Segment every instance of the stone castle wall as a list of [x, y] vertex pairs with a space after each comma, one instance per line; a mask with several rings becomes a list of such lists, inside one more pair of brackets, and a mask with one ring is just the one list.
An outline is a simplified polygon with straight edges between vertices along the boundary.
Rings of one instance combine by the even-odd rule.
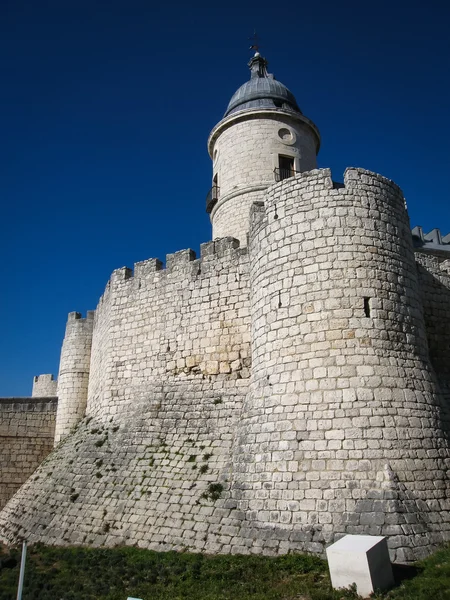
[[127, 418], [110, 417], [107, 423], [95, 417], [84, 419], [73, 433], [62, 441], [39, 469], [20, 489], [0, 514], [0, 538], [6, 542], [15, 542], [24, 536], [32, 543], [39, 541], [56, 545], [71, 545], [76, 544], [112, 546], [126, 544], [161, 550], [173, 549], [218, 552], [246, 549], [238, 535], [235, 513], [226, 498], [232, 475], [230, 458], [243, 397], [204, 389], [201, 382], [192, 382], [184, 391], [180, 386], [166, 384], [152, 394], [151, 404], [137, 403], [127, 411]]
[[[447, 343], [447, 328], [438, 329], [447, 299], [446, 263], [426, 259], [428, 271], [418, 274], [425, 283], [425, 321], [404, 200], [399, 188], [384, 177], [359, 169], [348, 169], [343, 184], [333, 184], [329, 170], [315, 170], [271, 186], [264, 201], [252, 209], [249, 248], [240, 248], [236, 239], [226, 238], [202, 245], [200, 260], [189, 249], [168, 256], [165, 270], [156, 258], [114, 272], [89, 325], [92, 332], [89, 372], [85, 418], [77, 413], [68, 435], [0, 513], [0, 539], [11, 542], [22, 538], [56, 544], [133, 544], [156, 549], [185, 549], [210, 552], [281, 553], [298, 550], [321, 552], [326, 544], [344, 533], [386, 534], [394, 561], [410, 561], [423, 556], [450, 536], [448, 414], [440, 389], [447, 362], [436, 357], [440, 344]], [[65, 386], [77, 407], [84, 401], [86, 386], [78, 387], [76, 362], [66, 372]], [[87, 340], [71, 327], [85, 326], [79, 316], [71, 320], [64, 344]]]
[[20, 487], [25, 482], [51, 451], [53, 447], [54, 432], [57, 403], [56, 398], [0, 398], [0, 510]]
[[0, 515], [1, 539], [12, 541], [25, 532], [30, 541], [44, 540], [56, 544], [136, 544], [157, 549], [181, 548], [228, 552], [243, 547], [227, 496], [232, 483], [231, 455], [244, 398], [248, 391], [250, 370], [250, 317], [248, 252], [239, 248], [236, 240], [226, 239], [202, 245], [201, 258], [196, 260], [191, 250], [167, 256], [166, 270], [155, 259], [136, 264], [133, 277], [127, 268], [115, 272], [96, 311], [91, 356], [91, 377], [86, 417], [70, 435], [62, 441], [36, 475], [25, 484]]
[[163, 384], [179, 385], [187, 389], [192, 381], [212, 393], [244, 394], [250, 374], [250, 316], [247, 250], [240, 248], [236, 239], [225, 239], [201, 245], [201, 258], [196, 260], [193, 250], [184, 250], [168, 256], [166, 268], [162, 270], [160, 261], [153, 259], [135, 264], [134, 275], [126, 268], [115, 271], [100, 302], [95, 315], [87, 414], [104, 420], [128, 411], [138, 402], [151, 403], [153, 392]]

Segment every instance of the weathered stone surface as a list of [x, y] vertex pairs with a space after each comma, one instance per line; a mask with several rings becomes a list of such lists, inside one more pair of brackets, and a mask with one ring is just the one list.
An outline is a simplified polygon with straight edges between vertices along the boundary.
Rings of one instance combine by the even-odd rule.
[[65, 438], [14, 497], [0, 516], [2, 539], [12, 541], [23, 534], [32, 542], [42, 539], [51, 544], [74, 544], [97, 545], [133, 544], [154, 549], [183, 549], [215, 551], [240, 546], [236, 540], [242, 516], [236, 510], [225, 508], [230, 486], [230, 459], [233, 435], [243, 399], [230, 390], [222, 390], [221, 403], [216, 403], [213, 388], [208, 395], [200, 381], [189, 386], [176, 384], [148, 387], [149, 396], [160, 403], [156, 410], [145, 400], [136, 401], [123, 419], [121, 415], [108, 417], [105, 421], [91, 417], [85, 418], [71, 435]]
[[35, 398], [0, 398], [0, 510], [52, 450], [54, 437], [57, 403], [56, 398]]
[[[317, 136], [308, 124], [308, 120], [300, 115], [286, 113], [261, 114], [257, 112], [246, 114], [246, 118], [231, 116], [220, 122], [211, 134], [210, 153], [213, 160], [213, 171], [219, 186], [219, 199], [211, 214], [211, 221], [213, 229], [213, 238], [220, 238], [231, 235], [240, 240], [242, 246], [247, 245], [247, 234], [249, 230], [249, 212], [253, 203], [264, 200], [266, 189], [274, 182], [274, 170], [279, 167], [278, 160], [279, 154], [291, 157], [294, 161], [295, 171], [301, 172], [316, 168]], [[280, 130], [289, 132], [291, 141], [288, 142], [279, 135]]]
[[57, 397], [57, 380], [54, 379], [52, 374], [43, 374], [41, 375], [35, 376], [33, 380], [32, 397], [42, 398], [49, 397], [53, 398]]
[[[1, 537], [9, 542], [23, 535], [36, 542], [99, 544], [136, 543], [144, 547], [275, 554], [293, 550], [323, 552], [326, 545], [344, 534], [386, 535], [393, 560], [409, 561], [421, 557], [450, 537], [449, 488], [448, 411], [429, 357], [419, 288], [404, 203], [399, 189], [386, 178], [355, 168], [346, 172], [345, 186], [333, 190], [329, 170], [312, 171], [272, 186], [250, 236], [249, 251], [239, 248], [234, 239], [217, 240], [203, 247], [200, 260], [190, 250], [171, 255], [168, 269], [140, 266], [134, 275], [124, 268], [114, 273], [94, 314], [86, 418], [0, 514]], [[64, 344], [88, 347], [71, 327]], [[434, 332], [436, 349], [445, 332], [428, 319], [428, 332]], [[74, 408], [87, 389], [82, 384], [74, 396]], [[436, 310], [429, 300], [426, 315]], [[73, 363], [74, 387], [79, 373]], [[438, 307], [446, 305], [444, 291]]]
[[58, 401], [58, 408], [55, 431], [55, 444], [67, 436], [85, 414], [86, 408], [88, 389], [93, 326], [94, 320], [94, 311], [89, 311], [86, 318], [82, 318], [80, 313], [75, 312], [69, 313], [61, 355], [57, 389]]
[[[345, 187], [332, 189], [331, 173], [327, 170], [311, 171], [270, 187], [266, 197], [264, 221], [258, 220], [256, 232], [250, 232], [252, 320], [252, 380], [240, 423], [234, 467], [236, 485], [240, 490], [239, 507], [250, 512], [255, 528], [284, 524], [294, 530], [308, 525], [314, 529], [314, 541], [327, 544], [343, 533], [388, 535], [393, 524], [402, 527], [404, 545], [418, 558], [433, 540], [449, 538], [449, 489], [448, 408], [428, 356], [426, 332], [406, 210], [400, 189], [387, 179], [360, 169], [349, 169], [345, 175]], [[394, 558], [399, 555], [397, 542], [389, 543]], [[421, 522], [421, 532], [410, 525]]]
[[[345, 534], [387, 536], [392, 560], [408, 561], [421, 558], [450, 537], [450, 366], [450, 286], [447, 247], [450, 239], [434, 231], [431, 242], [419, 235], [416, 262], [403, 194], [391, 180], [362, 169], [347, 169], [342, 185], [334, 182], [328, 169], [315, 170], [319, 136], [316, 128], [297, 108], [291, 94], [265, 74], [252, 71], [252, 79], [265, 76], [267, 89], [283, 91], [286, 96], [265, 98], [263, 86], [249, 85], [259, 93], [240, 111], [231, 113], [211, 132], [209, 147], [220, 193], [211, 213], [214, 240], [202, 245], [199, 260], [190, 248], [166, 256], [166, 269], [154, 258], [114, 271], [94, 314], [70, 313], [62, 350], [57, 392], [56, 449], [0, 513], [0, 539], [11, 542], [23, 538], [61, 544], [136, 544], [143, 547], [274, 554], [298, 550], [323, 553], [325, 546]], [[9, 418], [3, 448], [5, 480], [18, 471], [12, 456], [45, 455], [37, 440], [31, 444], [26, 417], [22, 444]], [[275, 184], [280, 158], [291, 161], [287, 179]], [[54, 382], [40, 378], [36, 384], [46, 396]], [[252, 65], [265, 62], [255, 56]]]

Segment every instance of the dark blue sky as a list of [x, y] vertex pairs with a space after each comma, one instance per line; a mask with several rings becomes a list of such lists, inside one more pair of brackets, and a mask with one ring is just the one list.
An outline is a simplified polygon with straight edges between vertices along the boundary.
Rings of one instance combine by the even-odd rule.
[[332, 168], [335, 180], [341, 180], [346, 166], [361, 166], [393, 178], [405, 192], [413, 225], [450, 231], [449, 174], [450, 105], [449, 34], [450, 7], [447, 2], [395, 2], [318, 1], [314, 3], [281, 3], [262, 1], [195, 2], [136, 0], [79, 0], [75, 3], [58, 0], [3, 0], [0, 4], [0, 64], [1, 68], [0, 169], [2, 208], [0, 244], [4, 274], [1, 295], [0, 396], [31, 394], [32, 375], [57, 371], [67, 312], [94, 309], [112, 270], [151, 257], [165, 258], [165, 254], [189, 247], [195, 250], [212, 235], [203, 202], [211, 183], [211, 165], [206, 149], [207, 134], [221, 117], [234, 90], [248, 78], [248, 37], [256, 27], [263, 40], [261, 53], [269, 59], [269, 70], [295, 94], [301, 110], [317, 124], [323, 137], [318, 166]]

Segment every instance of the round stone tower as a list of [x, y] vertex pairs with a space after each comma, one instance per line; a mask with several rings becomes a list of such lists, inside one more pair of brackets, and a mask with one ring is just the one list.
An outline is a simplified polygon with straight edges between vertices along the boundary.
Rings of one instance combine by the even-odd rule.
[[61, 354], [57, 391], [58, 401], [55, 430], [55, 445], [63, 438], [70, 433], [71, 428], [75, 426], [85, 415], [87, 400], [93, 327], [95, 311], [88, 311], [86, 318], [81, 318], [81, 314], [77, 312], [69, 313]]
[[267, 62], [257, 51], [249, 63], [251, 79], [241, 86], [232, 97], [223, 118], [213, 129], [208, 140], [208, 149], [213, 162], [213, 174], [212, 187], [207, 199], [207, 211], [211, 216], [214, 238], [230, 236], [240, 239], [241, 245], [247, 245], [250, 206], [255, 202], [263, 200], [265, 190], [276, 181], [280, 181], [298, 173], [316, 169], [316, 157], [320, 144], [320, 137], [317, 127], [302, 114], [292, 93], [272, 75], [267, 72]]
[[343, 185], [333, 182], [329, 169], [307, 172], [270, 186], [263, 204], [252, 206], [250, 231], [252, 343], [252, 382], [239, 423], [239, 434], [235, 452], [234, 487], [239, 509], [245, 512], [250, 537], [256, 529], [270, 540], [283, 540], [286, 548], [319, 552], [324, 545], [345, 534], [386, 535], [393, 559], [400, 562], [417, 560], [450, 538], [450, 479], [449, 416], [430, 363], [408, 218], [401, 190], [387, 178], [361, 169], [347, 169]]

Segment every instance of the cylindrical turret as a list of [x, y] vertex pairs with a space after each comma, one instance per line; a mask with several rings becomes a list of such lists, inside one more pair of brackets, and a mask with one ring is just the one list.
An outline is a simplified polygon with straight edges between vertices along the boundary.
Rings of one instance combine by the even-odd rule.
[[54, 379], [52, 374], [42, 374], [34, 377], [33, 380], [32, 397], [44, 398], [45, 397], [57, 397], [57, 381]]
[[64, 341], [62, 346], [57, 390], [58, 400], [55, 433], [55, 445], [63, 438], [70, 433], [71, 429], [85, 416], [89, 378], [92, 336], [95, 311], [88, 311], [86, 318], [81, 318], [81, 314], [76, 312], [69, 313]]
[[292, 93], [267, 72], [267, 61], [256, 53], [249, 63], [252, 78], [238, 89], [231, 99], [224, 117], [211, 132], [208, 143], [208, 149], [213, 162], [213, 186], [207, 201], [207, 210], [211, 215], [213, 238], [231, 236], [240, 240], [241, 246], [247, 244], [250, 208], [253, 202], [263, 200], [265, 190], [276, 181], [280, 181], [295, 174], [316, 168], [316, 157], [320, 144], [320, 137], [316, 126], [302, 114]]
[[235, 457], [236, 488], [240, 491], [240, 505], [255, 527], [289, 530], [290, 547], [316, 551], [343, 533], [386, 535], [394, 557], [399, 561], [416, 559], [450, 536], [450, 523], [444, 521], [449, 506], [450, 486], [447, 474], [450, 463], [445, 408], [430, 364], [409, 225], [403, 197], [397, 186], [381, 176], [359, 169], [348, 169], [343, 184], [333, 184], [329, 170], [312, 171], [273, 186], [267, 193], [265, 208], [255, 207], [250, 239], [252, 302], [252, 386], [240, 423], [241, 431]]

